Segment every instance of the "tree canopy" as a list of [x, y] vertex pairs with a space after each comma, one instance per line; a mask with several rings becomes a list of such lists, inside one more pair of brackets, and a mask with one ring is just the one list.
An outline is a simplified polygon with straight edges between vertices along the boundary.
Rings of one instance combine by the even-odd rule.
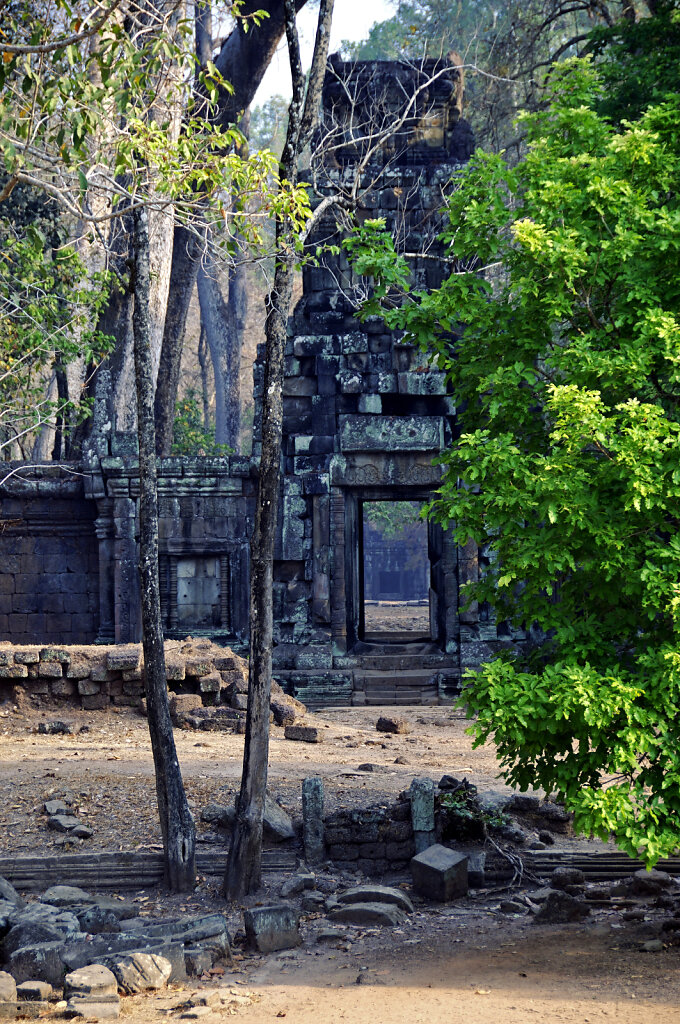
[[596, 109], [601, 97], [597, 75], [590, 63], [568, 62], [553, 72], [551, 101], [544, 111], [525, 116], [528, 154], [513, 170], [500, 155], [475, 154], [446, 205], [450, 225], [443, 236], [452, 272], [436, 292], [411, 294], [403, 304], [390, 309], [393, 290], [407, 288], [408, 270], [377, 222], [367, 224], [351, 243], [359, 271], [374, 278], [377, 293], [362, 315], [382, 310], [389, 324], [416, 338], [448, 374], [458, 405], [461, 436], [443, 458], [444, 479], [430, 512], [464, 544], [472, 539], [489, 554], [489, 567], [478, 583], [467, 584], [466, 599], [489, 602], [508, 638], [516, 641], [470, 679], [463, 698], [475, 719], [475, 743], [494, 737], [505, 778], [522, 789], [532, 786], [558, 793], [574, 812], [577, 830], [615, 838], [621, 848], [652, 862], [678, 847], [680, 798], [680, 287], [677, 271], [680, 242], [680, 96], [671, 93], [632, 122], [613, 127]]

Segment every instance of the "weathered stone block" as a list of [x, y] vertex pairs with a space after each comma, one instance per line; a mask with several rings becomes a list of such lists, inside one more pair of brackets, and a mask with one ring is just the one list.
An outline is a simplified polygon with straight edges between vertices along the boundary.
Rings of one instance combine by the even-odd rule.
[[219, 693], [222, 683], [221, 675], [217, 672], [212, 672], [199, 677], [199, 689], [201, 693]]
[[56, 662], [67, 665], [70, 663], [71, 657], [70, 652], [59, 648], [46, 647], [40, 651], [40, 662]]
[[126, 646], [107, 651], [106, 658], [106, 666], [109, 671], [131, 671], [140, 669], [142, 661], [142, 653], [140, 648]]
[[325, 853], [323, 814], [324, 802], [323, 780], [319, 776], [313, 776], [303, 780], [302, 791], [303, 843], [307, 864], [318, 864], [324, 859]]
[[443, 420], [438, 417], [411, 416], [407, 417], [383, 416], [347, 416], [339, 416], [340, 447], [342, 452], [361, 451], [440, 451], [443, 444]]
[[99, 694], [101, 690], [101, 686], [100, 682], [95, 681], [91, 679], [80, 679], [77, 684], [79, 694], [82, 696], [90, 696], [95, 694]]
[[23, 664], [27, 665], [39, 662], [40, 658], [40, 654], [37, 648], [14, 649], [14, 661], [18, 664]]
[[38, 673], [41, 678], [50, 679], [57, 679], [62, 678], [63, 674], [62, 664], [58, 662], [41, 662], [39, 664]]
[[53, 681], [50, 686], [51, 695], [57, 698], [66, 698], [74, 696], [76, 692], [76, 685], [75, 681], [69, 679], [61, 678]]
[[299, 930], [299, 919], [293, 908], [284, 904], [272, 904], [261, 907], [257, 907], [244, 911], [244, 924], [248, 945], [261, 953], [265, 953], [297, 947], [302, 941]]
[[8, 665], [4, 666], [0, 666], [0, 679], [9, 679], [28, 678], [28, 667], [24, 665]]
[[323, 741], [323, 734], [321, 730], [314, 726], [298, 725], [287, 725], [284, 731], [284, 737], [289, 740], [311, 743], [319, 743]]
[[394, 904], [379, 902], [361, 902], [340, 906], [330, 911], [329, 918], [333, 921], [362, 925], [379, 925], [392, 927], [407, 923], [407, 917], [403, 910]]
[[440, 902], [446, 902], [454, 898], [468, 894], [467, 859], [465, 855], [438, 844], [434, 844], [411, 859], [410, 865], [415, 891], [428, 898]]

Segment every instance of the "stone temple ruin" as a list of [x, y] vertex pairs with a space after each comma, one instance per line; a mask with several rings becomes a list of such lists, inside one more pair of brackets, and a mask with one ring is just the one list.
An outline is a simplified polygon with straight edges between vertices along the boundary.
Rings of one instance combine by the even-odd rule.
[[[462, 671], [487, 659], [500, 643], [495, 623], [479, 607], [462, 608], [461, 586], [480, 571], [477, 546], [460, 547], [435, 523], [423, 529], [422, 571], [428, 620], [415, 631], [372, 632], [366, 618], [368, 576], [376, 570], [363, 551], [371, 502], [423, 502], [437, 486], [441, 470], [432, 461], [454, 437], [455, 409], [444, 378], [421, 353], [376, 320], [360, 324], [354, 315], [365, 283], [355, 277], [342, 251], [303, 271], [303, 294], [290, 322], [284, 382], [284, 457], [274, 581], [275, 677], [286, 690], [310, 705], [445, 703], [458, 693]], [[140, 609], [137, 577], [138, 475], [134, 436], [114, 432], [95, 412], [95, 426], [86, 456], [77, 466], [25, 468], [8, 478], [1, 490], [3, 530], [0, 534], [0, 637], [16, 644], [127, 643], [140, 640]], [[318, 136], [325, 156], [308, 173], [318, 201], [359, 184], [359, 219], [383, 217], [404, 252], [422, 254], [411, 259], [416, 286], [435, 287], [444, 275], [437, 254], [438, 211], [448, 183], [469, 157], [473, 146], [471, 129], [461, 115], [462, 81], [454, 64], [343, 63], [332, 58], [324, 90], [324, 120]], [[168, 458], [159, 461], [160, 565], [164, 627], [168, 638], [207, 636], [241, 651], [247, 639], [249, 547], [258, 472], [258, 437], [251, 456]], [[329, 208], [312, 242], [340, 242], [343, 223]], [[256, 405], [261, 392], [263, 368], [261, 352], [254, 367]], [[417, 96], [397, 131], [383, 132], [400, 121], [407, 97]], [[389, 594], [389, 565], [382, 578]]]

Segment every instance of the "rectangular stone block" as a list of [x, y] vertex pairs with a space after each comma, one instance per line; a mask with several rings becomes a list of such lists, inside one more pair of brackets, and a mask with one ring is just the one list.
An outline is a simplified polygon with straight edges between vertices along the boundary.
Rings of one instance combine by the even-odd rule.
[[22, 664], [26, 665], [38, 663], [40, 658], [38, 648], [25, 648], [23, 649], [15, 649], [14, 654], [14, 659], [17, 664]]
[[90, 679], [83, 679], [78, 681], [77, 685], [79, 694], [82, 696], [89, 696], [100, 693], [101, 688], [100, 682]]
[[63, 677], [63, 671], [62, 664], [58, 662], [45, 662], [41, 661], [39, 664], [38, 673], [41, 678], [50, 679], [58, 679]]
[[141, 648], [133, 647], [123, 647], [113, 650], [109, 650], [106, 655], [106, 666], [109, 671], [138, 671], [141, 666], [141, 661], [142, 655]]
[[26, 678], [28, 675], [28, 668], [24, 665], [14, 665], [10, 666], [0, 666], [0, 679], [5, 679]]
[[438, 844], [434, 844], [411, 859], [410, 865], [414, 888], [420, 895], [438, 902], [447, 902], [454, 898], [467, 895], [468, 887], [467, 856]]
[[301, 944], [302, 939], [299, 930], [299, 919], [292, 907], [284, 904], [273, 904], [244, 910], [244, 923], [247, 942], [250, 947], [261, 953], [267, 953], [279, 950], [293, 948]]
[[323, 741], [323, 734], [318, 727], [301, 725], [290, 725], [285, 727], [284, 732], [285, 739], [310, 743], [319, 743]]
[[62, 678], [54, 680], [50, 686], [50, 691], [53, 697], [65, 698], [73, 696], [76, 692], [76, 683], [72, 680]]
[[408, 416], [404, 417], [367, 415], [363, 416], [339, 416], [340, 440], [341, 451], [440, 451], [443, 445], [443, 420], [439, 417]]

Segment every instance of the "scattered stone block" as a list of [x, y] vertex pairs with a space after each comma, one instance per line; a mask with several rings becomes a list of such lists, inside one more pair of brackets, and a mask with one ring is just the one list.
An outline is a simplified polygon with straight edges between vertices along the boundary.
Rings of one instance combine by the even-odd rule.
[[45, 812], [50, 816], [68, 814], [68, 808], [64, 801], [57, 799], [53, 799], [45, 802], [44, 807]]
[[174, 723], [180, 714], [186, 714], [203, 707], [203, 703], [200, 694], [177, 694], [170, 697], [169, 705], [171, 717]]
[[15, 1002], [17, 998], [17, 986], [14, 977], [10, 974], [0, 970], [0, 1002]]
[[13, 925], [3, 940], [3, 950], [6, 957], [23, 947], [33, 946], [39, 944], [63, 941], [64, 936], [61, 930], [55, 925], [46, 920], [41, 921], [23, 920]]
[[166, 679], [169, 681], [181, 681], [185, 679], [186, 673], [186, 666], [184, 660], [178, 658], [166, 656]]
[[403, 718], [394, 716], [380, 716], [376, 723], [376, 730], [381, 732], [395, 734], [406, 734], [410, 733], [411, 729], [407, 720]]
[[17, 999], [34, 1002], [37, 1001], [47, 1001], [51, 999], [53, 994], [53, 988], [48, 982], [32, 979], [20, 983], [16, 988]]
[[553, 871], [550, 877], [550, 884], [553, 889], [564, 890], [572, 886], [580, 886], [585, 884], [585, 874], [580, 869], [571, 867], [557, 867]]
[[236, 815], [235, 807], [231, 806], [225, 806], [213, 803], [209, 803], [201, 813], [201, 820], [208, 823], [223, 828], [232, 828]]
[[284, 881], [279, 891], [280, 896], [285, 899], [314, 887], [315, 876], [310, 872], [297, 872]]
[[284, 730], [284, 735], [285, 739], [310, 743], [319, 743], [323, 741], [323, 733], [319, 728], [312, 726], [295, 724], [293, 725], [287, 725]]
[[172, 972], [172, 964], [165, 958], [152, 953], [134, 952], [121, 957], [112, 968], [112, 972], [117, 980], [119, 989], [125, 994], [132, 994], [141, 992], [158, 990], [166, 986]]
[[677, 882], [667, 873], [657, 869], [653, 869], [647, 870], [643, 868], [633, 874], [629, 890], [632, 894], [644, 896], [653, 895], [658, 895], [663, 892], [672, 889], [677, 889]]
[[0, 899], [12, 904], [17, 908], [21, 908], [25, 905], [24, 901], [19, 895], [11, 883], [4, 878], [0, 876]]
[[57, 907], [66, 907], [76, 904], [88, 903], [92, 898], [88, 892], [81, 888], [73, 886], [63, 885], [56, 885], [47, 889], [39, 898], [40, 902], [48, 904]]
[[185, 949], [185, 968], [188, 975], [194, 977], [199, 977], [211, 969], [215, 960], [210, 950], [199, 947], [190, 947]]
[[303, 780], [302, 787], [302, 805], [303, 839], [305, 858], [308, 864], [317, 864], [323, 861], [325, 856], [324, 825], [323, 821], [324, 807], [324, 791], [322, 777], [312, 776]]
[[414, 909], [411, 901], [406, 893], [399, 889], [388, 886], [366, 884], [350, 888], [338, 894], [337, 898], [340, 904], [349, 905], [356, 903], [383, 903], [395, 905], [407, 913], [412, 913]]
[[274, 718], [274, 722], [277, 726], [282, 727], [293, 725], [298, 716], [294, 708], [283, 702], [278, 700], [272, 700], [270, 703], [270, 708]]
[[422, 896], [440, 902], [446, 902], [457, 897], [468, 895], [467, 856], [438, 844], [434, 844], [412, 858], [410, 864], [414, 888]]
[[323, 894], [315, 891], [303, 893], [301, 904], [302, 912], [309, 913], [321, 912], [325, 907], [325, 898]]
[[209, 672], [198, 679], [200, 693], [214, 694], [220, 692], [221, 684], [221, 676], [216, 672]]
[[590, 914], [590, 908], [581, 900], [565, 892], [558, 890], [552, 890], [543, 903], [540, 910], [535, 915], [534, 922], [538, 924], [559, 923], [567, 923], [581, 920]]
[[48, 828], [51, 830], [64, 833], [70, 833], [81, 823], [78, 818], [68, 814], [58, 813], [49, 817], [47, 823]]
[[338, 906], [329, 913], [330, 920], [360, 925], [373, 925], [392, 926], [403, 925], [407, 920], [406, 914], [397, 905], [379, 902], [361, 902]]
[[265, 798], [265, 803], [263, 821], [263, 833], [266, 838], [276, 842], [282, 842], [295, 837], [295, 830], [291, 818], [283, 808], [267, 794]]
[[346, 938], [346, 934], [342, 929], [330, 927], [322, 927], [316, 935], [316, 943], [329, 943], [341, 941]]
[[244, 910], [244, 924], [248, 945], [261, 953], [265, 953], [297, 947], [302, 941], [299, 930], [299, 920], [293, 908], [284, 904], [273, 904]]
[[55, 987], [60, 987], [63, 981], [65, 968], [61, 955], [66, 945], [62, 940], [35, 944], [18, 948], [10, 955], [8, 964], [10, 972], [17, 982], [35, 979], [45, 981]]

